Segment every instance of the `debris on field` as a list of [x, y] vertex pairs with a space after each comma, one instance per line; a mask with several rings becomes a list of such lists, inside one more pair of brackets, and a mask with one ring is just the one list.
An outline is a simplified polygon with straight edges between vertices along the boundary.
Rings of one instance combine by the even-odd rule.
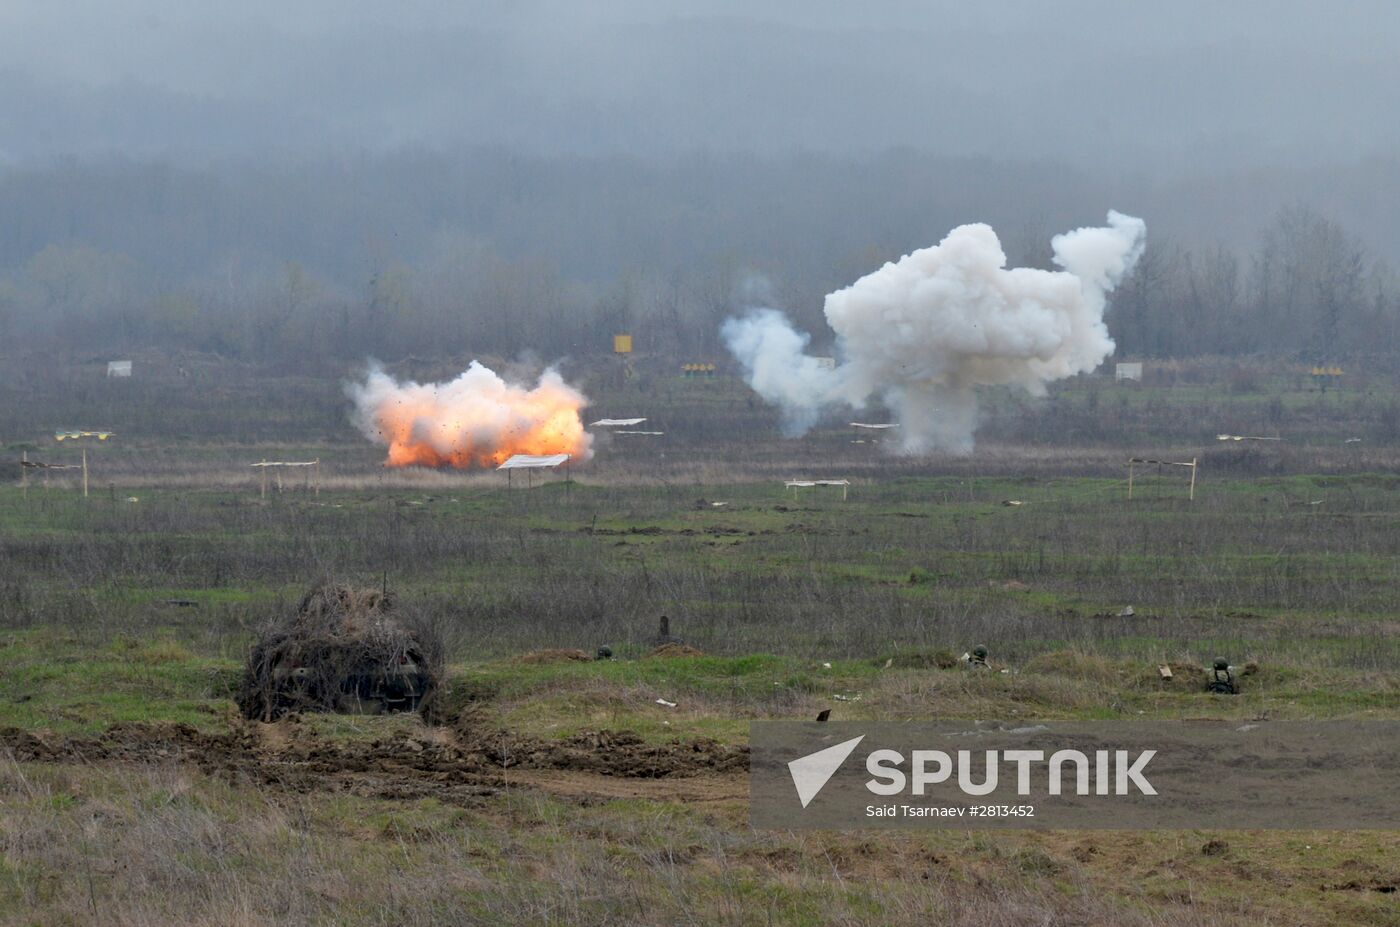
[[532, 651], [528, 652], [520, 657], [520, 662], [527, 664], [545, 664], [567, 662], [579, 662], [591, 660], [589, 656], [582, 650], [565, 648], [552, 648]]
[[654, 647], [659, 648], [669, 644], [684, 645], [683, 639], [678, 636], [671, 635], [669, 616], [663, 615], [659, 619], [657, 635], [651, 640]]
[[678, 642], [665, 644], [656, 647], [650, 652], [649, 656], [657, 658], [673, 658], [705, 655], [703, 650]]

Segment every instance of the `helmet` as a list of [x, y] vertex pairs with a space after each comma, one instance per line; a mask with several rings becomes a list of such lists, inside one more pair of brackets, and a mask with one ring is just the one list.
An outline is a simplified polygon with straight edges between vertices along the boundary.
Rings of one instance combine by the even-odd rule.
[[613, 657], [613, 653], [610, 647], [606, 646], [603, 646], [598, 648], [596, 655], [596, 659], [601, 660], [608, 660]]
[[972, 654], [976, 659], [985, 660], [988, 654], [988, 649], [982, 645], [977, 645], [972, 649]]
[[1223, 658], [1217, 658], [1214, 662], [1214, 669], [1217, 671], [1227, 671], [1229, 668], [1229, 661]]

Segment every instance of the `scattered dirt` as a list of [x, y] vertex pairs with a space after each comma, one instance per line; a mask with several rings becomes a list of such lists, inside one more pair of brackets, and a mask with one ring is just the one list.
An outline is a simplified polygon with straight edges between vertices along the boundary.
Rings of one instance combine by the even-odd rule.
[[725, 772], [747, 769], [747, 748], [728, 746], [709, 739], [648, 743], [633, 732], [597, 730], [582, 732], [561, 740], [523, 738], [500, 731], [468, 735], [463, 744], [470, 753], [499, 768], [552, 769], [595, 773], [611, 777], [656, 779], [683, 778], [707, 772]]
[[645, 536], [653, 536], [678, 533], [658, 526], [632, 526], [622, 529], [590, 526], [581, 526], [578, 531], [585, 534], [601, 536], [638, 535]]
[[567, 662], [583, 662], [591, 659], [584, 651], [576, 649], [555, 648], [531, 651], [524, 654], [519, 658], [521, 663], [530, 664], [547, 664]]
[[692, 646], [673, 642], [660, 645], [650, 651], [649, 656], [659, 658], [672, 658], [698, 656], [704, 655], [704, 651]]
[[321, 737], [292, 714], [273, 724], [234, 719], [228, 733], [206, 733], [184, 724], [118, 724], [96, 737], [35, 734], [15, 728], [0, 729], [0, 750], [9, 750], [18, 761], [92, 763], [190, 763], [205, 772], [300, 793], [340, 791], [371, 797], [408, 798], [429, 796], [468, 805], [507, 788], [532, 787], [570, 797], [663, 797], [685, 801], [713, 801], [744, 797], [749, 749], [706, 739], [649, 743], [631, 731], [586, 731], [561, 740], [545, 740], [480, 725], [478, 716], [466, 711], [449, 726], [418, 728], [366, 742]]
[[1389, 880], [1353, 880], [1333, 885], [1321, 885], [1323, 891], [1372, 891], [1385, 894], [1395, 893], [1400, 886], [1400, 879], [1393, 879]]
[[[845, 536], [850, 537], [869, 533], [869, 529], [845, 528], [839, 528], [816, 526], [803, 523], [791, 523], [783, 527], [780, 533], [814, 536]], [[777, 533], [770, 529], [764, 529], [760, 534], [771, 535]]]
[[1400, 886], [1400, 874], [1388, 869], [1384, 869], [1372, 862], [1360, 859], [1352, 858], [1338, 863], [1334, 868], [1333, 876], [1337, 881], [1322, 884], [1319, 888], [1323, 891], [1375, 892], [1385, 894], [1395, 893]]

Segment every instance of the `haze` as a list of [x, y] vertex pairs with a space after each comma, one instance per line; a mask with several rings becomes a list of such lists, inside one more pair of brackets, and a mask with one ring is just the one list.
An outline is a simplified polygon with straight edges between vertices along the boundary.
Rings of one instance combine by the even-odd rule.
[[1198, 166], [1208, 158], [1232, 167], [1285, 162], [1316, 163], [1390, 153], [1400, 135], [1400, 58], [1394, 54], [1400, 11], [1384, 1], [1332, 5], [1279, 2], [1132, 4], [1089, 2], [923, 3], [686, 2], [360, 3], [100, 2], [57, 5], [13, 0], [0, 11], [0, 146], [11, 161], [78, 153], [167, 157], [236, 156], [496, 144], [532, 153], [823, 152], [847, 155], [907, 145], [944, 154], [1063, 159], [1081, 165], [1132, 170]]
[[[318, 299], [339, 305], [373, 299], [365, 289], [397, 267], [423, 302], [499, 273], [518, 274], [604, 327], [642, 312], [626, 280], [670, 281], [690, 306], [724, 303], [694, 320], [693, 348], [713, 352], [717, 328], [747, 279], [760, 274], [779, 298], [813, 320], [820, 297], [888, 259], [934, 243], [959, 223], [986, 221], [998, 229], [1013, 261], [1045, 266], [1049, 236], [1121, 209], [1147, 219], [1159, 254], [1181, 257], [1195, 269], [1228, 256], [1239, 288], [1285, 213], [1363, 256], [1356, 299], [1389, 305], [1388, 268], [1400, 255], [1400, 120], [1400, 9], [1391, 3], [1181, 2], [1167, 4], [683, 2], [343, 3], [84, 2], [61, 5], [13, 0], [0, 8], [0, 322], [32, 344], [75, 346], [50, 323], [66, 312], [101, 325], [73, 324], [94, 339], [168, 337], [157, 323], [112, 325], [116, 304], [193, 300], [204, 317], [228, 318], [266, 289], [286, 290], [289, 265], [314, 282]], [[592, 343], [583, 331], [561, 342], [554, 327], [493, 339], [501, 302], [461, 311], [490, 349], [578, 350]], [[76, 262], [104, 281], [94, 296], [50, 284]], [[253, 336], [201, 333], [190, 345], [238, 353]], [[1153, 336], [1115, 329], [1119, 343], [1161, 354], [1180, 350]], [[1279, 341], [1269, 330], [1234, 341], [1261, 348]]]

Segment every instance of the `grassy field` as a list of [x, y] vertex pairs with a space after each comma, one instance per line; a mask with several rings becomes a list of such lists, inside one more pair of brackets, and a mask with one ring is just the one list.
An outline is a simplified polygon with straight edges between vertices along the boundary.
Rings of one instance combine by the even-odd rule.
[[[752, 718], [806, 718], [827, 707], [839, 718], [1400, 718], [1394, 590], [1400, 556], [1400, 479], [1382, 475], [1204, 478], [1192, 503], [1179, 477], [1148, 475], [1129, 504], [1122, 479], [895, 476], [856, 480], [845, 502], [837, 489], [785, 490], [777, 482], [619, 486], [552, 481], [525, 492], [468, 479], [436, 486], [284, 491], [264, 502], [250, 489], [131, 489], [92, 495], [34, 485], [0, 489], [1, 722], [10, 757], [0, 769], [0, 918], [9, 923], [832, 923], [1102, 924], [1399, 923], [1400, 839], [1386, 833], [771, 834], [748, 829], [741, 753]], [[437, 729], [405, 717], [301, 717], [269, 725], [243, 723], [231, 705], [251, 636], [322, 574], [388, 589], [434, 617], [448, 644], [450, 690]], [[1156, 665], [1199, 666], [1217, 655], [1258, 666], [1237, 698], [1210, 697], [1189, 680], [1164, 685]], [[653, 658], [649, 645], [661, 614], [702, 655]], [[939, 665], [980, 642], [1007, 673], [972, 674]], [[544, 650], [613, 648], [614, 661], [554, 659]]]
[[[920, 719], [1399, 718], [1400, 397], [1392, 378], [1355, 371], [1326, 393], [1287, 364], [1151, 364], [1143, 385], [1077, 377], [1040, 399], [990, 391], [974, 456], [896, 457], [834, 420], [801, 439], [777, 439], [775, 416], [734, 379], [682, 380], [664, 363], [639, 357], [630, 381], [610, 359], [565, 365], [593, 400], [589, 416], [647, 416], [659, 439], [601, 435], [590, 463], [511, 492], [497, 473], [389, 472], [347, 421], [343, 369], [281, 374], [199, 357], [139, 357], [132, 381], [106, 381], [96, 363], [0, 359], [0, 443], [6, 460], [77, 461], [77, 449], [52, 441], [54, 428], [113, 428], [118, 438], [91, 450], [92, 496], [84, 500], [70, 471], [0, 484], [0, 924], [854, 924], [1083, 925], [1400, 924], [1400, 837], [1384, 832], [769, 833], [747, 825], [747, 725], [757, 718]], [[389, 590], [402, 607], [430, 617], [446, 643], [448, 688], [433, 717], [295, 716], [268, 725], [243, 721], [233, 703], [255, 634], [322, 577]], [[325, 462], [319, 495], [299, 476], [262, 498], [250, 462], [314, 457]], [[1236, 698], [1206, 695], [1197, 669], [1219, 655], [1251, 670]], [[1195, 501], [1181, 473], [1141, 469], [1127, 500], [1126, 457], [1202, 460]], [[394, 373], [429, 381], [457, 373], [459, 361], [405, 361]], [[660, 615], [698, 653], [652, 655]], [[835, 489], [784, 490], [787, 477], [851, 478], [848, 500]], [[998, 673], [973, 674], [948, 664], [982, 643]], [[1219, 433], [1282, 437], [1281, 442], [1216, 442]], [[606, 645], [615, 660], [581, 660]]]
[[[625, 381], [614, 358], [581, 358], [562, 361], [562, 373], [591, 399], [585, 418], [645, 416], [661, 437], [598, 435], [595, 459], [574, 474], [594, 484], [706, 485], [800, 476], [856, 477], [877, 480], [935, 475], [1121, 478], [1127, 456], [1201, 458], [1212, 476], [1343, 474], [1392, 471], [1400, 466], [1400, 384], [1393, 373], [1351, 369], [1338, 387], [1321, 390], [1301, 367], [1283, 362], [1212, 359], [1147, 364], [1147, 382], [1120, 384], [1102, 375], [1056, 382], [1041, 399], [1007, 389], [982, 390], [977, 454], [902, 458], [884, 452], [889, 446], [858, 442], [847, 420], [887, 421], [888, 411], [877, 407], [825, 420], [805, 438], [779, 438], [778, 416], [735, 377], [684, 379], [668, 359], [638, 357], [634, 377]], [[334, 366], [292, 373], [265, 370], [204, 355], [138, 355], [131, 380], [107, 380], [103, 363], [80, 359], [0, 355], [0, 458], [75, 463], [80, 451], [52, 440], [54, 429], [82, 428], [115, 430], [117, 438], [92, 449], [92, 485], [102, 488], [257, 488], [251, 463], [264, 459], [322, 459], [326, 485], [348, 488], [416, 487], [443, 491], [463, 484], [498, 485], [494, 475], [466, 479], [424, 471], [386, 474], [379, 466], [384, 454], [351, 426], [344, 384], [364, 375], [362, 366]], [[471, 358], [408, 360], [388, 368], [397, 376], [431, 383], [456, 376]], [[1280, 437], [1280, 442], [1220, 443], [1218, 434]], [[493, 369], [530, 371], [501, 358], [483, 358]], [[54, 473], [54, 485], [75, 485]]]
[[531, 491], [461, 486], [433, 492], [410, 490], [289, 492], [264, 503], [255, 492], [142, 490], [136, 495], [8, 488], [0, 492], [0, 524], [7, 567], [0, 607], [9, 627], [68, 627], [83, 635], [171, 633], [198, 651], [227, 655], [246, 643], [246, 630], [292, 600], [317, 576], [329, 574], [388, 588], [439, 615], [457, 655], [487, 657], [540, 647], [624, 648], [649, 640], [662, 613], [697, 647], [733, 655], [776, 650], [816, 658], [879, 657], [902, 649], [961, 648], [980, 641], [1013, 661], [1050, 649], [1087, 647], [1098, 653], [1149, 660], [1202, 659], [1215, 653], [1355, 671], [1391, 668], [1400, 531], [1399, 478], [1379, 475], [1203, 480], [1193, 503], [1181, 477], [1141, 475], [1131, 503], [1122, 480], [946, 477], [856, 481], [844, 503], [837, 488], [786, 490], [778, 483], [625, 487], [550, 482]]

